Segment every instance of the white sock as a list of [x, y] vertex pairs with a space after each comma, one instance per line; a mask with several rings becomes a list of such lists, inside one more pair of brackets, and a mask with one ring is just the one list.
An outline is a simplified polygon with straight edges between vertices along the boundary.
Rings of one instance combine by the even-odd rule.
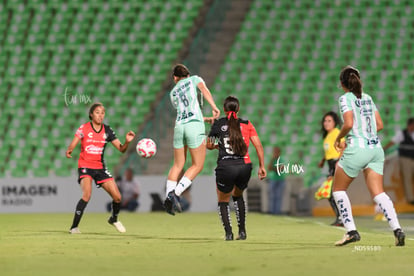
[[177, 186], [177, 182], [175, 181], [167, 180], [166, 187], [166, 197], [167, 197], [169, 192], [173, 191], [176, 187]]
[[348, 232], [356, 229], [352, 214], [352, 210], [350, 201], [345, 191], [336, 191], [338, 192], [333, 192], [332, 195], [333, 195], [343, 222], [344, 226]]
[[399, 223], [395, 209], [393, 203], [389, 197], [385, 192], [383, 192], [374, 197], [374, 200], [378, 205], [382, 211], [389, 224], [393, 231], [401, 227]]
[[178, 197], [179, 196], [192, 184], [192, 181], [188, 178], [185, 176], [183, 176], [177, 185], [177, 187], [175, 189], [175, 193]]

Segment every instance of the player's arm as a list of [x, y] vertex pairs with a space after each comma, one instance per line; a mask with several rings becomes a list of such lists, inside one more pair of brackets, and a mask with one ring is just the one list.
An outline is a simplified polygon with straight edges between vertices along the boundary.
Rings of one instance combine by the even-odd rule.
[[375, 111], [375, 117], [377, 128], [377, 132], [381, 131], [384, 127], [382, 119], [378, 111]]
[[341, 151], [344, 149], [345, 143], [342, 143], [342, 138], [344, 138], [349, 132], [352, 129], [353, 125], [353, 114], [351, 110], [348, 110], [350, 111], [346, 111], [343, 115], [343, 118], [344, 122], [340, 131], [336, 139], [334, 146], [337, 150], [337, 151]]
[[133, 139], [135, 137], [135, 133], [131, 131], [130, 131], [126, 134], [125, 143], [123, 144], [122, 145], [119, 139], [116, 139], [111, 142], [114, 146], [117, 149], [121, 152], [124, 153], [127, 149], [129, 144]]
[[261, 180], [265, 178], [267, 175], [266, 168], [265, 170], [264, 155], [264, 150], [261, 142], [259, 137], [257, 136], [252, 136], [251, 135], [250, 140], [255, 148], [259, 161], [259, 170], [258, 175]]
[[212, 96], [210, 91], [207, 87], [204, 82], [200, 82], [197, 86], [199, 88], [202, 93], [204, 98], [205, 98], [212, 108], [213, 118], [216, 119], [220, 116], [220, 111], [217, 107]]
[[72, 158], [72, 157], [71, 153], [72, 155], [73, 150], [77, 145], [80, 141], [80, 138], [76, 136], [75, 136], [70, 144], [67, 149], [66, 153], [66, 157], [68, 158]]

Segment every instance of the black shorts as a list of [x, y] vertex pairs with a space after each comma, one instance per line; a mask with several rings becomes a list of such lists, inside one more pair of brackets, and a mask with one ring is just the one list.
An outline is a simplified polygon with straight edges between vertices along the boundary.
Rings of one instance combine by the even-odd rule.
[[83, 178], [88, 177], [94, 180], [96, 185], [100, 187], [103, 183], [108, 181], [113, 180], [113, 178], [109, 171], [106, 169], [96, 169], [82, 168], [78, 168], [78, 175], [79, 173], [78, 181], [79, 185]]
[[246, 164], [240, 164], [232, 165], [228, 164], [224, 165], [218, 165], [216, 169], [215, 168], [216, 174], [216, 185], [218, 190], [224, 193], [229, 193], [233, 190], [234, 186], [238, 187], [241, 191], [247, 188], [251, 175], [252, 167], [252, 163]]
[[334, 176], [335, 172], [336, 164], [338, 160], [339, 159], [329, 159], [331, 160], [327, 160], [329, 170], [328, 172], [328, 176]]

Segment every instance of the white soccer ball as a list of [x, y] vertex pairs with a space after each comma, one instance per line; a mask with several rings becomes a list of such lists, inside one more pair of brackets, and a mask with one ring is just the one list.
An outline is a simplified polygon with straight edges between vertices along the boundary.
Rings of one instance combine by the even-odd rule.
[[144, 158], [149, 158], [155, 155], [157, 150], [157, 148], [156, 144], [152, 139], [148, 138], [143, 138], [137, 143], [136, 150], [139, 156], [143, 157]]

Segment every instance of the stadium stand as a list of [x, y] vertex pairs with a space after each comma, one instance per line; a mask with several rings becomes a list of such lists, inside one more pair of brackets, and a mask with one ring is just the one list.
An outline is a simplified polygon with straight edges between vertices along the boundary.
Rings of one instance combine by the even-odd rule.
[[[409, 1], [361, 1], [349, 2], [320, 0], [316, 1], [254, 1], [248, 13], [236, 40], [221, 69], [212, 91], [225, 91], [214, 95], [219, 103], [230, 93], [240, 96], [244, 109], [239, 116], [249, 118], [257, 126], [266, 152], [270, 152], [274, 144], [280, 145], [289, 162], [302, 164], [305, 168], [305, 185], [311, 185], [313, 180], [319, 177], [321, 172], [317, 165], [322, 155], [320, 128], [320, 121], [323, 114], [331, 110], [338, 112], [337, 100], [342, 91], [337, 88], [339, 70], [350, 63], [360, 69], [364, 83], [364, 90], [373, 95], [382, 114], [385, 124], [385, 129], [382, 134], [384, 139], [391, 139], [394, 129], [403, 126], [408, 116], [412, 116], [413, 96], [412, 97], [413, 82], [409, 78], [414, 72], [410, 66], [412, 43], [411, 39], [414, 35], [414, 26]], [[214, 156], [208, 156], [207, 166], [214, 166]], [[212, 170], [205, 168], [207, 174]], [[254, 150], [252, 156], [256, 160]]]
[[[197, 0], [173, 1], [47, 1], [9, 1], [0, 3], [0, 91], [3, 99], [0, 103], [1, 117], [1, 157], [6, 161], [0, 164], [0, 176], [26, 176], [69, 175], [74, 169], [73, 162], [64, 158], [64, 152], [78, 126], [86, 120], [88, 107], [86, 95], [107, 105], [107, 119], [122, 139], [127, 129], [147, 123], [144, 119], [159, 93], [164, 93], [162, 83], [170, 80], [170, 67], [176, 60], [203, 3]], [[251, 5], [240, 30], [213, 84], [209, 85], [219, 105], [227, 95], [235, 94], [241, 99], [243, 110], [240, 115], [247, 117], [256, 125], [267, 154], [275, 144], [281, 146], [289, 162], [302, 164], [305, 168], [305, 184], [310, 185], [321, 173], [316, 163], [322, 156], [320, 121], [323, 114], [330, 110], [338, 111], [336, 100], [342, 92], [337, 87], [339, 70], [347, 64], [352, 64], [361, 70], [365, 91], [373, 95], [385, 121], [384, 140], [390, 139], [394, 129], [403, 126], [408, 116], [412, 116], [414, 81], [414, 71], [411, 65], [414, 33], [413, 9], [409, 0], [308, 1], [254, 0]], [[109, 167], [118, 164], [120, 155], [109, 146], [106, 155]], [[208, 153], [203, 174], [211, 174], [215, 165], [216, 154]], [[204, 68], [210, 68], [206, 59]], [[254, 153], [252, 162], [257, 163]]]
[[[0, 176], [22, 177], [27, 176], [70, 175], [76, 168], [71, 160], [64, 158], [65, 150], [79, 125], [87, 120], [88, 108], [92, 101], [99, 101], [107, 106], [106, 114], [108, 123], [115, 129], [121, 140], [128, 129], [136, 130], [143, 122], [158, 94], [185, 40], [203, 2], [194, 0], [180, 1], [68, 1], [58, 0], [38, 1], [7, 1], [0, 3], [0, 89], [3, 99], [0, 104], [2, 122], [0, 126], [2, 130], [1, 142], [3, 162], [0, 166]], [[111, 167], [118, 163], [120, 154], [108, 146], [106, 154], [107, 165]]]

